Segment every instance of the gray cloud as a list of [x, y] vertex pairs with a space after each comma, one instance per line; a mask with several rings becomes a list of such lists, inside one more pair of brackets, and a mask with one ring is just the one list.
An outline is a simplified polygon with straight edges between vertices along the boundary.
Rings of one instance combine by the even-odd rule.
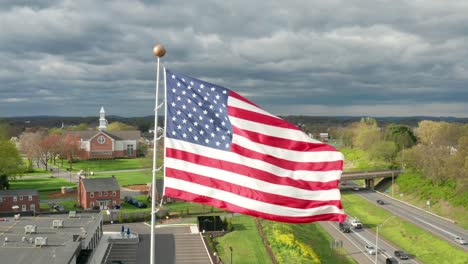
[[468, 81], [468, 4], [462, 1], [294, 1], [286, 3], [275, 1], [260, 2], [238, 1], [231, 3], [216, 1], [97, 1], [46, 0], [42, 1], [2, 1], [0, 7], [0, 116], [29, 115], [71, 115], [78, 116], [95, 115], [103, 104], [109, 114], [127, 116], [152, 115], [154, 106], [155, 60], [151, 53], [152, 45], [162, 42], [169, 51], [162, 61], [168, 68], [225, 86], [237, 91], [275, 114], [403, 116], [408, 115], [447, 115], [467, 117]]

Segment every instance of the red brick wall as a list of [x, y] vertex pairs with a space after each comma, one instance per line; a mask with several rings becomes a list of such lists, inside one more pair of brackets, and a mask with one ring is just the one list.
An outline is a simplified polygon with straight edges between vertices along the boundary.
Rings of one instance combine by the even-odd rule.
[[116, 158], [125, 157], [125, 155], [124, 151], [114, 151], [114, 157]]
[[107, 191], [107, 195], [106, 197], [106, 192], [102, 192], [101, 196], [100, 194], [99, 196], [99, 192], [94, 192], [94, 197], [91, 197], [91, 193], [89, 192], [85, 192], [82, 182], [80, 181], [79, 185], [78, 194], [79, 197], [78, 200], [81, 208], [86, 209], [92, 209], [91, 204], [93, 202], [95, 206], [99, 205], [97, 200], [111, 200], [110, 204], [108, 204], [109, 207], [114, 205], [112, 201], [116, 201], [116, 205], [120, 205], [120, 190], [117, 190], [115, 196], [112, 196], [112, 191]]
[[[112, 139], [103, 133], [99, 133], [98, 135], [93, 138], [90, 142], [90, 150], [93, 151], [112, 151]], [[99, 144], [98, 141], [97, 141], [100, 136], [102, 136], [106, 139], [104, 143], [103, 144]]]
[[12, 210], [12, 206], [16, 205], [20, 208], [16, 211], [21, 213], [22, 209], [22, 205], [26, 205], [26, 211], [30, 211], [30, 205], [33, 204], [35, 205], [35, 211], [39, 211], [40, 209], [39, 204], [39, 200], [38, 196], [32, 196], [32, 201], [29, 201], [29, 195], [24, 195], [22, 201], [20, 196], [17, 196], [17, 200], [13, 202], [13, 196], [6, 197], [0, 198], [1, 199], [0, 204], [0, 212], [11, 212], [16, 210]]

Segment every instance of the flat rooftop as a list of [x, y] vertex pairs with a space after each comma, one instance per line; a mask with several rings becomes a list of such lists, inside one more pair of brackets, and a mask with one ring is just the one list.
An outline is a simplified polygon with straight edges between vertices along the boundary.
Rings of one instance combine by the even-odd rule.
[[[84, 231], [88, 232], [91, 227], [96, 225], [96, 222], [100, 217], [99, 213], [77, 213], [75, 218], [69, 218], [69, 214], [43, 214], [36, 216], [21, 216], [18, 221], [13, 217], [0, 217], [0, 262], [12, 264], [29, 263], [68, 263], [72, 258], [76, 251], [81, 245], [80, 240], [75, 238]], [[34, 242], [36, 237], [47, 237], [47, 246], [37, 247]], [[25, 233], [25, 226], [35, 224], [37, 232], [32, 234]], [[63, 227], [57, 228], [53, 228], [53, 220], [63, 220]]]

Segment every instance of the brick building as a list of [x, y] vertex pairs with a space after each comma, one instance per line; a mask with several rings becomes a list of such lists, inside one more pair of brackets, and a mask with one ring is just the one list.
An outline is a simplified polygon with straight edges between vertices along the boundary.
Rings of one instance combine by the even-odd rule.
[[81, 208], [86, 209], [93, 209], [93, 207], [98, 207], [101, 209], [112, 209], [120, 205], [120, 187], [115, 177], [110, 177], [108, 178], [98, 178], [92, 179], [80, 178], [78, 185], [77, 196], [78, 203]]
[[19, 189], [17, 190], [0, 190], [0, 212], [3, 212], [38, 211], [40, 210], [39, 201], [38, 191], [30, 189]]
[[83, 151], [79, 154], [81, 159], [100, 159], [123, 158], [136, 158], [138, 143], [141, 137], [141, 132], [136, 130], [116, 131], [106, 131], [107, 123], [103, 106], [100, 111], [99, 127], [99, 131], [92, 131], [88, 130], [84, 131], [65, 131], [64, 134], [80, 137], [80, 145]]

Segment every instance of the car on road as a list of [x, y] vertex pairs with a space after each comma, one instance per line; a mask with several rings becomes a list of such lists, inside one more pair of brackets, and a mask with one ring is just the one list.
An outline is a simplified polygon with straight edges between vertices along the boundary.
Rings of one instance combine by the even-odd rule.
[[385, 263], [388, 264], [399, 264], [398, 260], [392, 257], [388, 257], [390, 258], [387, 258]]
[[384, 205], [385, 204], [383, 200], [377, 200], [376, 202], [380, 205]]
[[356, 229], [360, 229], [362, 228], [362, 224], [359, 219], [355, 218], [351, 220], [350, 223], [352, 227]]
[[344, 222], [345, 223], [339, 223], [339, 227], [340, 231], [342, 231], [344, 233], [350, 233], [351, 231], [350, 225], [348, 223]]
[[370, 255], [375, 255], [376, 253], [375, 247], [370, 245], [366, 245], [365, 248], [366, 252]]
[[468, 243], [464, 238], [460, 237], [455, 237], [454, 241], [459, 244], [461, 245], [465, 245], [468, 244]]
[[354, 192], [355, 191], [359, 191], [359, 187], [353, 187]]
[[409, 257], [407, 253], [401, 250], [396, 250], [398, 251], [394, 251], [394, 255], [398, 258], [402, 260], [406, 260], [410, 258]]

